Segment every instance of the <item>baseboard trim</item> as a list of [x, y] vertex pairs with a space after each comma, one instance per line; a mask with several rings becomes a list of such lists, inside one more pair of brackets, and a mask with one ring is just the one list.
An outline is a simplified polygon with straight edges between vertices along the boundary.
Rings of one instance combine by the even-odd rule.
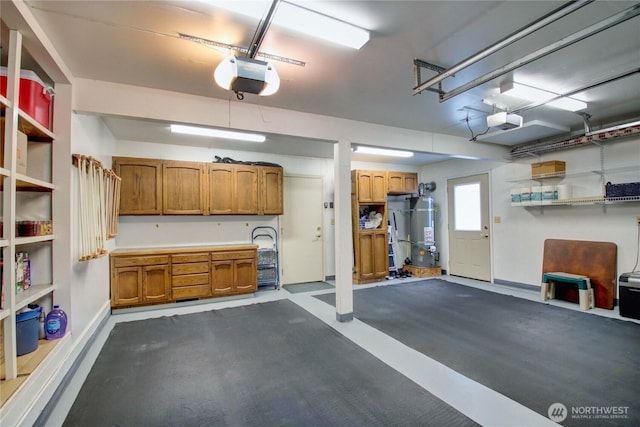
[[531, 291], [539, 292], [540, 290], [540, 286], [533, 285], [516, 282], [509, 281], [500, 279], [494, 279], [494, 284], [502, 285], [504, 286]]

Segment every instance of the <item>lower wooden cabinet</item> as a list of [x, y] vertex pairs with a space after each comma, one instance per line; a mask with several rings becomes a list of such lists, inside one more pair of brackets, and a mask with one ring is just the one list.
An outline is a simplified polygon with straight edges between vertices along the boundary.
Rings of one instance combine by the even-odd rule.
[[388, 274], [388, 240], [386, 230], [378, 230], [374, 231], [360, 233], [358, 240], [358, 262], [356, 266], [358, 275], [358, 279], [366, 281], [371, 280], [383, 280]]
[[253, 251], [236, 251], [238, 252], [220, 253], [212, 254], [211, 273], [211, 277], [212, 291], [214, 295], [221, 295], [238, 294], [254, 292], [257, 288], [257, 260]]
[[111, 282], [111, 306], [125, 306], [168, 302], [171, 298], [171, 283], [169, 279], [168, 256], [140, 256], [112, 261]]
[[255, 292], [257, 288], [257, 245], [244, 245], [240, 246], [212, 246], [192, 248], [168, 248], [148, 250], [116, 250], [110, 254], [111, 279], [111, 307], [116, 308], [165, 303], [191, 299], [227, 296]]

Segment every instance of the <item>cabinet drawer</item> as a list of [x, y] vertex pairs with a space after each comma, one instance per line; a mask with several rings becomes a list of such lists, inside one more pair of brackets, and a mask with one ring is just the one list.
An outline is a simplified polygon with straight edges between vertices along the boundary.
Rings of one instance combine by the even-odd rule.
[[211, 258], [213, 261], [218, 260], [229, 260], [244, 259], [248, 259], [255, 258], [257, 252], [253, 251], [234, 251], [230, 252], [219, 252], [211, 253]]
[[185, 299], [189, 298], [206, 297], [210, 296], [210, 289], [208, 285], [198, 285], [196, 286], [190, 286], [177, 288], [173, 288], [172, 293], [172, 298], [175, 300]]
[[209, 258], [209, 253], [199, 253], [197, 254], [188, 254], [172, 255], [171, 258], [173, 264], [180, 263], [208, 262]]
[[209, 273], [203, 274], [192, 274], [176, 276], [172, 276], [172, 286], [175, 290], [176, 287], [190, 286], [197, 285], [204, 285], [208, 286], [209, 282]]
[[175, 277], [175, 275], [191, 274], [198, 273], [208, 273], [209, 269], [209, 262], [194, 262], [192, 263], [177, 264], [173, 263], [172, 266], [172, 273]]
[[168, 264], [169, 260], [169, 256], [156, 255], [154, 256], [146, 256], [124, 257], [118, 257], [114, 258], [114, 266], [117, 267], [138, 266], [153, 265]]

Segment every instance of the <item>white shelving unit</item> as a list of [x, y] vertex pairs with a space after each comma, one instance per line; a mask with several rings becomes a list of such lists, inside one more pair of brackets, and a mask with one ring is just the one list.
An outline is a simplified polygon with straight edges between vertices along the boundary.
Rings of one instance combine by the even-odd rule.
[[[543, 183], [558, 183], [588, 177], [599, 176], [602, 183], [606, 182], [609, 177], [622, 174], [633, 175], [635, 180], [640, 181], [640, 165], [631, 165], [599, 170], [580, 171], [569, 173], [562, 172], [546, 174], [542, 176], [534, 177], [524, 177], [507, 181], [516, 184], [523, 184], [535, 182], [540, 185]], [[598, 205], [605, 206], [633, 202], [640, 202], [640, 196], [610, 197], [606, 197], [604, 193], [604, 188], [600, 188], [600, 194], [589, 196], [575, 197], [551, 201], [537, 202], [521, 205], [513, 205], [514, 207], [535, 208], [540, 208], [552, 206], [575, 206]]]
[[[49, 310], [53, 304], [53, 293], [57, 288], [53, 276], [53, 243], [55, 239], [54, 234], [25, 237], [16, 237], [16, 220], [51, 220], [55, 231], [55, 222], [53, 216], [53, 200], [55, 188], [52, 178], [53, 145], [56, 138], [54, 134], [19, 108], [19, 84], [21, 66], [24, 50], [22, 34], [16, 30], [9, 30], [8, 51], [7, 68], [7, 96], [0, 96], [0, 105], [4, 127], [3, 164], [0, 164], [0, 180], [2, 195], [2, 210], [3, 232], [0, 241], [3, 263], [2, 282], [4, 300], [0, 314], [3, 353], [1, 386], [4, 394], [14, 392], [24, 381], [24, 374], [18, 371], [20, 366], [16, 342], [16, 314], [34, 302]], [[28, 252], [31, 261], [32, 287], [16, 293], [15, 257], [17, 252]], [[16, 163], [18, 140], [18, 130], [26, 134], [29, 140], [27, 148], [27, 173], [17, 173]], [[6, 395], [1, 399], [4, 405]]]

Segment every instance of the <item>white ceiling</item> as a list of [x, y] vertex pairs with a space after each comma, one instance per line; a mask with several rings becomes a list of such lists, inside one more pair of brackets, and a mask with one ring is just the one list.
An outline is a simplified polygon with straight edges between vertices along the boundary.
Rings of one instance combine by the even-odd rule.
[[[439, 102], [437, 93], [425, 92], [414, 96], [411, 89], [415, 86], [413, 62], [416, 58], [445, 67], [450, 67], [564, 4], [556, 1], [306, 1], [305, 6], [356, 24], [371, 31], [371, 39], [359, 50], [348, 49], [272, 26], [259, 50], [306, 62], [305, 67], [274, 61], [282, 82], [279, 92], [269, 98], [248, 94], [243, 101], [236, 100], [235, 95], [216, 86], [212, 81], [212, 71], [227, 53], [219, 49], [178, 38], [181, 33], [247, 48], [260, 22], [213, 6], [211, 1], [26, 1], [73, 74], [78, 77], [142, 86], [287, 109], [411, 129], [468, 137], [486, 130], [486, 117], [493, 109], [481, 99], [492, 99], [499, 103], [508, 102], [511, 108], [522, 106], [498, 95], [500, 83], [511, 78], [545, 87], [561, 94], [574, 91], [621, 73], [640, 68], [640, 18], [634, 18], [515, 70], [444, 102]], [[443, 82], [443, 90], [448, 91], [634, 5], [628, 1], [596, 1], [469, 67]], [[572, 95], [588, 102], [592, 126], [598, 127], [640, 118], [640, 73], [633, 76]], [[129, 140], [172, 142], [165, 124], [110, 117], [105, 121], [117, 137]], [[550, 123], [551, 127], [578, 131], [584, 128], [582, 116], [542, 106], [520, 112], [526, 122]], [[332, 145], [272, 135], [267, 140], [279, 146], [274, 152], [286, 154], [332, 157]], [[525, 141], [487, 134], [479, 141], [509, 145]], [[441, 160], [441, 156], [432, 157], [427, 154], [409, 161], [415, 164]], [[530, 132], [526, 137], [534, 140], [547, 135]], [[423, 80], [435, 74], [423, 73]]]

